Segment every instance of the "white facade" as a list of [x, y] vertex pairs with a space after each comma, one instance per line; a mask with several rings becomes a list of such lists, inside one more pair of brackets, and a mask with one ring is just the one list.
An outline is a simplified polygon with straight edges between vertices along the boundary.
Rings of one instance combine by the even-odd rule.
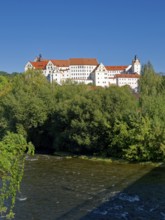
[[140, 75], [141, 71], [141, 65], [139, 59], [137, 59], [136, 55], [132, 62], [132, 71]]
[[133, 74], [118, 74], [115, 76], [116, 80], [116, 85], [121, 87], [122, 86], [128, 85], [135, 91], [139, 90], [138, 89], [138, 81], [140, 77], [139, 74], [135, 73]]
[[97, 86], [106, 87], [113, 85], [121, 86], [128, 85], [134, 90], [137, 90], [139, 77], [140, 77], [141, 67], [140, 61], [135, 57], [132, 62], [132, 65], [120, 66], [105, 66], [101, 63], [99, 64], [95, 58], [71, 58], [67, 60], [42, 60], [41, 57], [32, 62], [28, 62], [25, 67], [25, 71], [32, 68], [35, 69], [41, 69], [46, 78], [51, 82], [56, 81], [59, 85], [69, 79], [75, 82], [88, 84], [91, 83]]
[[25, 73], [28, 69], [32, 69], [33, 67], [34, 66], [30, 63], [32, 62], [28, 62], [25, 66], [24, 71], [25, 69]]
[[48, 61], [48, 62], [46, 66], [45, 75], [49, 80], [51, 82], [55, 81], [56, 82], [59, 84], [60, 84], [64, 81], [66, 81], [66, 80], [71, 78], [70, 74], [69, 67], [68, 63], [64, 60], [52, 60]]
[[107, 87], [109, 86], [107, 78], [108, 78], [108, 73], [104, 65], [102, 63], [98, 65], [91, 74], [91, 78], [92, 78], [94, 85], [103, 87]]

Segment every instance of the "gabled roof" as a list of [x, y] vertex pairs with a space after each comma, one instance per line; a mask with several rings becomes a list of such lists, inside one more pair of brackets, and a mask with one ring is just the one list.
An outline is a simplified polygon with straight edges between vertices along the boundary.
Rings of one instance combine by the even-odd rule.
[[49, 61], [44, 60], [44, 61], [30, 62], [35, 69], [45, 69], [48, 62]]
[[51, 60], [52, 63], [58, 67], [69, 67], [69, 60]]
[[115, 71], [120, 70], [124, 70], [129, 66], [105, 66], [105, 68], [109, 71]]
[[104, 65], [101, 63], [99, 64], [94, 68], [92, 72], [94, 72], [98, 70], [100, 66], [102, 66], [106, 69]]
[[97, 59], [93, 58], [70, 58], [69, 61], [70, 65], [98, 65]]
[[134, 74], [117, 74], [116, 73], [115, 78], [140, 78], [140, 75], [136, 73], [132, 73]]
[[100, 65], [99, 63], [93, 70], [92, 73], [93, 73], [97, 70]]

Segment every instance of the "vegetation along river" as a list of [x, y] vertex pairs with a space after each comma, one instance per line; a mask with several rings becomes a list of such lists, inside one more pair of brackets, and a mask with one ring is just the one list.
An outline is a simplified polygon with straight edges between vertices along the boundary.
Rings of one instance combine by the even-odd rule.
[[95, 161], [76, 158], [70, 158], [70, 159], [46, 155], [37, 155], [32, 158], [27, 158], [26, 162], [24, 178], [21, 187], [21, 194], [18, 195], [15, 210], [15, 219], [18, 220], [74, 220], [78, 219], [83, 220], [94, 219], [122, 219], [126, 220], [139, 219], [153, 219], [157, 220], [161, 219], [165, 219], [165, 167], [161, 165], [156, 167], [148, 164], [133, 164], [109, 163], [102, 161]]

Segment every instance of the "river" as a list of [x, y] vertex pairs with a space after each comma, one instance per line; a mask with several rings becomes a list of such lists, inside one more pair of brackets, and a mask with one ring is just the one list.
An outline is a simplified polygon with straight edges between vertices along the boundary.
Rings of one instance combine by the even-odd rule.
[[69, 159], [46, 155], [37, 155], [32, 158], [27, 158], [24, 177], [21, 186], [21, 194], [18, 194], [15, 209], [15, 220], [71, 220], [106, 219], [115, 220], [119, 219], [130, 220], [134, 219], [139, 220], [146, 219], [161, 220], [165, 219], [165, 167], [163, 166], [155, 167], [150, 165], [111, 163], [74, 158]]

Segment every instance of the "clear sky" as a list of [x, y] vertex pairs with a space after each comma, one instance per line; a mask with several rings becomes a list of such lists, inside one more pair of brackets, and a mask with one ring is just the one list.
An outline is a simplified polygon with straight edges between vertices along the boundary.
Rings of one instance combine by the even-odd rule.
[[143, 64], [150, 60], [157, 72], [161, 71], [165, 73], [165, 0], [0, 0], [0, 70], [8, 72], [22, 72], [26, 63], [42, 53], [42, 58], [51, 59], [86, 58], [96, 58], [105, 65], [126, 65], [131, 64], [132, 59], [136, 54]]

